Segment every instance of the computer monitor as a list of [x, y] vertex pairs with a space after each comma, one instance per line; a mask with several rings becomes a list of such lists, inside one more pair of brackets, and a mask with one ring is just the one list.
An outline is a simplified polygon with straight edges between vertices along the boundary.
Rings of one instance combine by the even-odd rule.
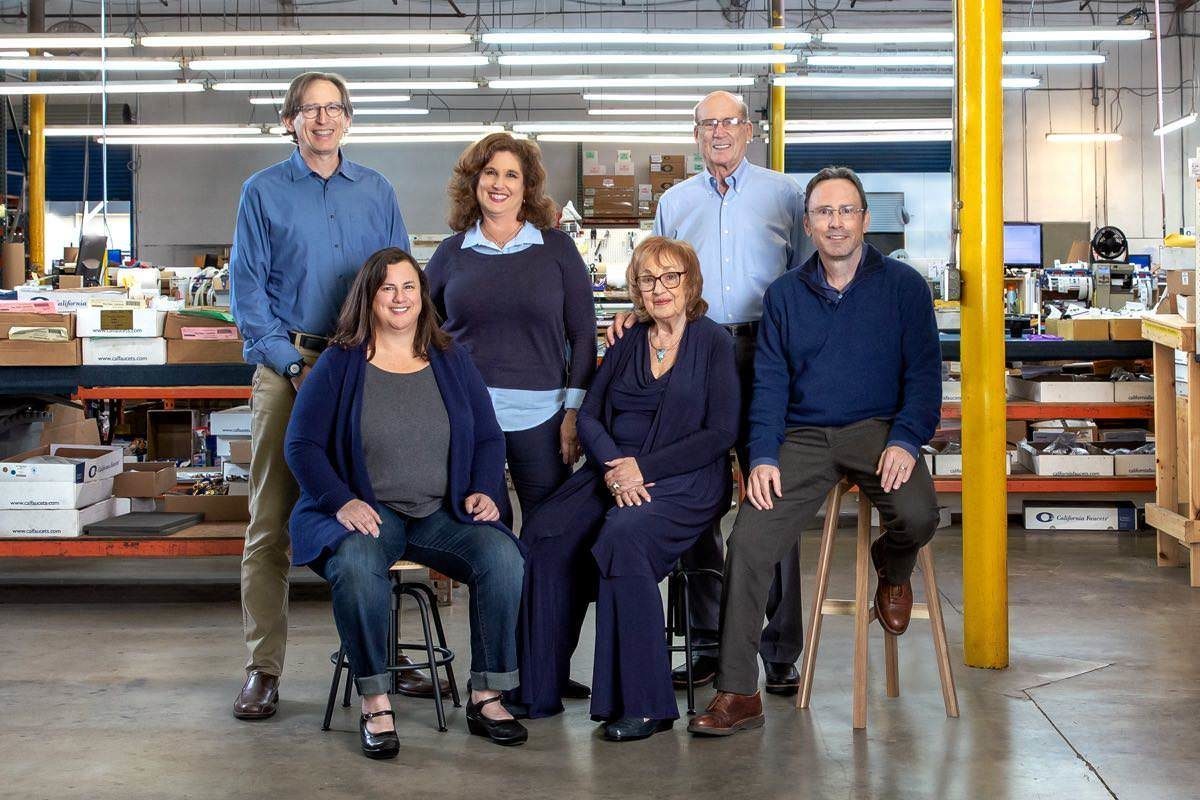
[[1030, 268], [1043, 266], [1042, 249], [1042, 227], [1040, 223], [1017, 222], [1004, 222], [1003, 227], [1003, 262], [1005, 267], [1019, 267]]
[[83, 234], [80, 239], [80, 245], [77, 260], [77, 272], [83, 276], [84, 286], [95, 286], [99, 285], [103, 270], [107, 263], [107, 237], [103, 235]]

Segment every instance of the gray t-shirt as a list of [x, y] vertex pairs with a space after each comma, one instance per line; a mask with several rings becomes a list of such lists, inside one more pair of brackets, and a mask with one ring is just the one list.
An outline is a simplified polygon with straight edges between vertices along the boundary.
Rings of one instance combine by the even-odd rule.
[[451, 425], [431, 367], [409, 374], [392, 373], [367, 364], [361, 419], [361, 432], [366, 465], [376, 499], [398, 512], [416, 518], [427, 517], [441, 507], [448, 490], [448, 465]]

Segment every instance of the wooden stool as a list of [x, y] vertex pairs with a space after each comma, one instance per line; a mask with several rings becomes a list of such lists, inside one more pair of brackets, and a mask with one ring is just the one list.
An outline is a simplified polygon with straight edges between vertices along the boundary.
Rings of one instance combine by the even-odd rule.
[[[834, 540], [837, 533], [841, 502], [850, 485], [843, 480], [829, 492], [816, 575], [816, 589], [806, 632], [800, 690], [796, 702], [797, 708], [808, 709], [822, 621], [824, 615], [853, 615], [855, 619], [855, 640], [853, 670], [853, 729], [865, 729], [867, 720], [868, 627], [877, 615], [869, 593], [869, 576], [875, 572], [870, 562], [871, 502], [860, 489], [858, 496], [857, 545], [854, 600], [826, 599]], [[935, 654], [947, 717], [959, 717], [958, 703], [931, 554], [927, 545], [918, 552], [918, 564], [923, 575], [927, 603], [913, 603], [912, 618], [930, 619]], [[887, 697], [899, 697], [899, 685], [897, 637], [884, 632]]]

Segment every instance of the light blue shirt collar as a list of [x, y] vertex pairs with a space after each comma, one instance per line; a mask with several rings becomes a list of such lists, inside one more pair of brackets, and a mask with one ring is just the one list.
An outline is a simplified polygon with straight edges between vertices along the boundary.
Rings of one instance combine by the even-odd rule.
[[488, 240], [482, 231], [482, 220], [476, 222], [474, 226], [466, 231], [460, 249], [474, 248], [491, 250], [502, 254], [526, 248], [533, 245], [542, 245], [544, 241], [541, 231], [530, 222], [526, 221], [513, 239], [501, 247]]
[[[740, 192], [744, 184], [745, 179], [749, 170], [749, 161], [745, 156], [736, 169], [727, 177], [725, 182], [730, 189]], [[717, 179], [706, 169], [704, 172], [706, 183], [713, 192], [719, 193], [717, 189]]]
[[[289, 161], [293, 181], [299, 180], [311, 174], [316, 174], [303, 159], [299, 147], [295, 147]], [[361, 175], [361, 168], [356, 164], [350, 161], [339, 150], [339, 165], [334, 174], [341, 174], [349, 180], [358, 180]]]

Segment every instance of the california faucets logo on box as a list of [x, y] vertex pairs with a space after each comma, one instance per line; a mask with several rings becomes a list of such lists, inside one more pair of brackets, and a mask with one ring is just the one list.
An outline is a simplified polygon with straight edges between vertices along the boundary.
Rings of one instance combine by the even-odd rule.
[[1050, 512], [1040, 512], [1036, 514], [1035, 519], [1040, 522], [1045, 523], [1051, 522], [1055, 519], [1055, 515]]

